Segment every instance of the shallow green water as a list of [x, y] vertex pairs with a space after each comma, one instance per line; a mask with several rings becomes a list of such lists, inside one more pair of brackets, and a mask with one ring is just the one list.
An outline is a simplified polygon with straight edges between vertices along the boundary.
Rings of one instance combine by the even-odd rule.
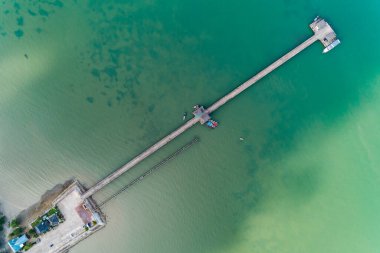
[[379, 3], [370, 0], [364, 4], [354, 1], [272, 1], [268, 4], [261, 1], [139, 1], [21, 1], [7, 0], [0, 3], [0, 75], [1, 79], [0, 108], [0, 201], [10, 216], [35, 202], [45, 190], [74, 176], [89, 186], [115, 169], [182, 123], [182, 113], [197, 103], [208, 105], [313, 34], [307, 26], [317, 14], [325, 17], [335, 29], [342, 41], [342, 45], [325, 55], [321, 54], [322, 46], [316, 43], [213, 115], [221, 124], [216, 131], [197, 126], [98, 194], [95, 199], [101, 201], [194, 136], [199, 136], [202, 142], [105, 207], [109, 223], [107, 228], [75, 247], [71, 252], [164, 252], [168, 253], [217, 252], [227, 253], [318, 252], [377, 252], [380, 247], [379, 159], [377, 154], [380, 150], [379, 120], [380, 98], [378, 67], [380, 52]]

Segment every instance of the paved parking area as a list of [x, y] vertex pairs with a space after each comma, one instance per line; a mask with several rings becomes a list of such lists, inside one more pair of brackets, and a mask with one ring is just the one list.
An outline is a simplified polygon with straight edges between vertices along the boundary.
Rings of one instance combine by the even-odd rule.
[[52, 230], [48, 232], [40, 237], [41, 241], [37, 244], [32, 247], [28, 252], [33, 253], [51, 253], [56, 252], [62, 247], [74, 240], [82, 234], [86, 232], [84, 228], [84, 223], [76, 210], [77, 208], [82, 206], [82, 201], [79, 188], [74, 185], [69, 191], [65, 197], [57, 203], [57, 205], [64, 217], [65, 221]]

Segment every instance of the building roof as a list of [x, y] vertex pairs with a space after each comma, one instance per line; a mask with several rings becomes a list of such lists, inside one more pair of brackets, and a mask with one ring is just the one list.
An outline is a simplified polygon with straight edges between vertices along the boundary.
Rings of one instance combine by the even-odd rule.
[[58, 214], [54, 214], [50, 216], [49, 219], [50, 222], [52, 226], [57, 226], [59, 223], [59, 219], [57, 215]]
[[209, 120], [210, 118], [210, 117], [206, 112], [206, 111], [203, 106], [194, 106], [195, 110], [193, 112], [193, 116], [194, 114], [195, 118], [200, 118], [200, 123], [203, 124]]
[[48, 220], [44, 220], [38, 224], [35, 228], [35, 229], [38, 234], [40, 234], [44, 233], [48, 231], [50, 227], [50, 222]]
[[8, 241], [8, 244], [14, 253], [18, 252], [23, 248], [25, 243], [29, 240], [26, 236], [25, 233], [24, 235], [11, 239], [13, 240]]

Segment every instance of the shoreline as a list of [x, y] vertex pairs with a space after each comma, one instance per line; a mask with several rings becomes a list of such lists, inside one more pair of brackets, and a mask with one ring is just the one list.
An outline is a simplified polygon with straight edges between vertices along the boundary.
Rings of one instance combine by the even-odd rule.
[[62, 184], [58, 184], [51, 189], [46, 191], [40, 198], [38, 201], [29, 207], [23, 210], [17, 215], [15, 219], [19, 222], [20, 226], [26, 227], [34, 220], [38, 218], [38, 216], [42, 214], [45, 210], [49, 209], [54, 200], [68, 188], [71, 184], [75, 182], [75, 180], [73, 179], [69, 179]]
[[[70, 179], [62, 184], [58, 184], [43, 194], [38, 202], [29, 207], [18, 214], [15, 219], [18, 223], [18, 227], [23, 229], [22, 233], [11, 237], [16, 238], [21, 238], [27, 236], [26, 244], [30, 253], [66, 253], [71, 248], [83, 240], [106, 226], [106, 217], [96, 202], [91, 197], [84, 200], [80, 197], [87, 190], [77, 179]], [[51, 220], [54, 215], [56, 217], [56, 221]], [[53, 215], [50, 210], [55, 210]], [[30, 231], [34, 230], [34, 236]], [[5, 240], [9, 238], [5, 237]], [[5, 247], [7, 242], [5, 241]]]

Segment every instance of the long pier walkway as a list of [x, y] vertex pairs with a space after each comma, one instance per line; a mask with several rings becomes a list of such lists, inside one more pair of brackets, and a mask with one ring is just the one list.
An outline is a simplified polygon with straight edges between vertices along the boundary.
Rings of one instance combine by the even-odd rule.
[[315, 41], [320, 40], [326, 48], [331, 45], [337, 40], [335, 33], [327, 22], [317, 17], [312, 24], [309, 25], [314, 32], [314, 35], [289, 52], [254, 76], [220, 99], [207, 109], [202, 111], [202, 115], [197, 115], [188, 121], [183, 125], [167, 136], [156, 143], [126, 164], [103, 179], [97, 183], [83, 194], [82, 197], [84, 199], [88, 198], [136, 165], [151, 155], [174, 139], [178, 136], [186, 131], [199, 122], [204, 123], [203, 118], [216, 110], [229, 101], [234, 98], [245, 90], [289, 60], [315, 42]]
[[209, 114], [213, 112], [229, 101], [231, 100], [244, 91], [250, 87], [258, 81], [270, 73], [296, 55], [312, 44], [318, 39], [316, 35], [314, 35], [292, 50], [270, 65], [251, 78], [223, 97], [216, 102], [207, 109], [206, 110]]

